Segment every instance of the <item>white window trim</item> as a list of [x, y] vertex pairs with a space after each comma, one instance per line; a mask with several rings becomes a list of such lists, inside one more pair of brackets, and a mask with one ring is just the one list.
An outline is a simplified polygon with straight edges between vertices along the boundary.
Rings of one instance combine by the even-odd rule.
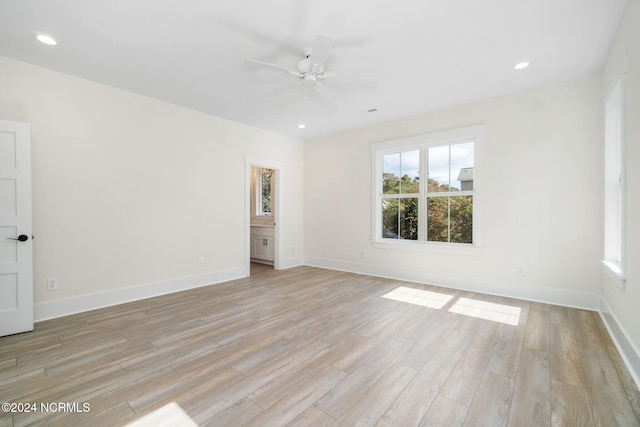
[[372, 246], [378, 248], [404, 250], [428, 253], [432, 253], [460, 255], [480, 256], [484, 251], [484, 247], [470, 244], [439, 242], [416, 242], [404, 240], [392, 241], [389, 239], [382, 239], [380, 240], [371, 242]]
[[[481, 218], [482, 206], [482, 165], [478, 168], [478, 161], [482, 148], [484, 132], [484, 125], [476, 125], [466, 127], [436, 132], [399, 139], [380, 142], [371, 145], [372, 161], [372, 237], [371, 242], [374, 247], [387, 248], [425, 252], [467, 255], [479, 255], [484, 251], [482, 235], [482, 222]], [[474, 140], [474, 161], [473, 244], [440, 242], [412, 241], [386, 239], [382, 238], [382, 217], [379, 200], [382, 194], [382, 155], [402, 151], [418, 150], [439, 145], [445, 145], [465, 141]]]
[[[604, 216], [605, 220], [604, 227], [605, 234], [604, 241], [603, 265], [605, 273], [620, 289], [624, 290], [626, 285], [626, 192], [625, 131], [626, 126], [625, 91], [625, 74], [624, 71], [611, 90], [605, 104], [605, 168], [604, 183], [605, 193]], [[614, 110], [618, 120], [612, 129], [609, 125], [609, 110]], [[611, 147], [611, 132], [616, 133], [617, 146]]]

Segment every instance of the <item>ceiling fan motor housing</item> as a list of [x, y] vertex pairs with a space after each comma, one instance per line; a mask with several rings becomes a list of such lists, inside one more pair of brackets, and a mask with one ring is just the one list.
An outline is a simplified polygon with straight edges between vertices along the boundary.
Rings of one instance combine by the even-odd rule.
[[310, 59], [308, 58], [304, 58], [306, 59], [301, 59], [297, 64], [297, 70], [301, 73], [307, 73], [311, 71], [310, 63]]

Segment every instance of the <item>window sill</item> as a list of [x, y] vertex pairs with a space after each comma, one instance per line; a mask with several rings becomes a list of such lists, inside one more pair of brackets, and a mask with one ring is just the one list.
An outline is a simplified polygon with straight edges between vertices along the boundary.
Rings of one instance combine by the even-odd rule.
[[604, 266], [604, 270], [608, 277], [622, 290], [624, 290], [626, 286], [626, 276], [621, 270], [619, 264], [611, 261], [603, 261], [602, 262]]
[[464, 255], [471, 256], [481, 256], [484, 252], [484, 247], [464, 244], [436, 243], [437, 242], [422, 243], [399, 240], [395, 241], [379, 240], [371, 242], [372, 246], [378, 248], [404, 250], [420, 252], [444, 254]]

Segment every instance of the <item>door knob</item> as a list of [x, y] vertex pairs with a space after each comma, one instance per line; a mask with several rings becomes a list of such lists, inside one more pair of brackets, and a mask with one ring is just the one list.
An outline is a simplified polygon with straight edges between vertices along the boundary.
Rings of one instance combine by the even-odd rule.
[[9, 240], [13, 240], [23, 242], [28, 240], [30, 238], [26, 235], [22, 234], [16, 238], [6, 238]]

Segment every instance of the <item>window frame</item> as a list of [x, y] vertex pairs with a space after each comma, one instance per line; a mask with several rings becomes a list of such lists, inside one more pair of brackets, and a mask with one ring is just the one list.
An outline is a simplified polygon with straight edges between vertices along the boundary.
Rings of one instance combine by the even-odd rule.
[[[379, 142], [371, 145], [372, 161], [372, 226], [371, 243], [375, 247], [462, 254], [478, 255], [483, 251], [482, 238], [481, 206], [482, 200], [481, 190], [482, 168], [479, 162], [484, 133], [484, 125], [476, 125], [466, 127], [429, 133], [405, 138]], [[473, 196], [473, 206], [472, 243], [435, 242], [426, 240], [427, 220], [419, 221], [418, 240], [391, 239], [382, 237], [382, 199], [387, 198], [401, 198], [412, 194], [383, 194], [383, 159], [384, 155], [415, 150], [420, 150], [420, 176], [426, 176], [427, 166], [427, 149], [439, 146], [446, 146], [466, 142], [474, 142], [474, 189], [457, 192], [455, 197], [469, 195]], [[428, 197], [436, 197], [444, 193], [427, 193], [427, 186], [421, 182], [418, 198], [418, 206], [419, 218], [426, 218], [427, 214], [426, 207]]]
[[605, 156], [604, 167], [604, 236], [603, 263], [605, 271], [618, 287], [624, 290], [626, 283], [626, 187], [625, 134], [626, 114], [624, 94], [625, 84], [623, 73], [615, 82], [605, 101], [604, 110], [605, 122], [604, 145]]

